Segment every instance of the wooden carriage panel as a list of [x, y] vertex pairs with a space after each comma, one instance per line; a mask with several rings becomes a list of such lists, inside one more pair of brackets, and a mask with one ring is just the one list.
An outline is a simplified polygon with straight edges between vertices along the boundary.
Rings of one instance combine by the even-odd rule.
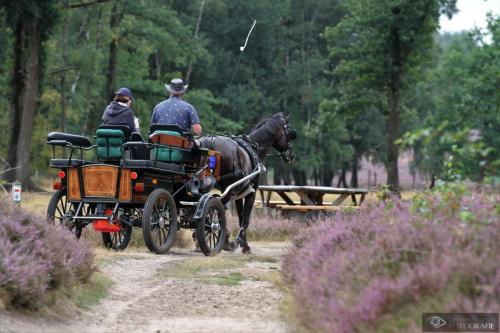
[[132, 197], [131, 176], [130, 177], [131, 171], [130, 169], [122, 169], [120, 180], [119, 200], [122, 201], [131, 201]]
[[72, 201], [77, 201], [81, 200], [80, 184], [79, 183], [78, 172], [77, 168], [69, 168], [68, 171], [68, 192], [67, 190], [68, 199]]
[[108, 197], [115, 197], [117, 189], [117, 182], [119, 170], [118, 166], [106, 165], [90, 165], [82, 168], [84, 185], [85, 196]]

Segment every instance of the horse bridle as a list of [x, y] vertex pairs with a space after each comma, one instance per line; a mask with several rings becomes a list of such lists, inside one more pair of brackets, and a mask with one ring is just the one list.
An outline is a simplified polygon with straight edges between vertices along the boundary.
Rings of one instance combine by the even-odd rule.
[[283, 121], [283, 129], [287, 142], [287, 148], [283, 151], [279, 153], [281, 157], [285, 162], [286, 163], [290, 163], [294, 161], [295, 157], [295, 155], [292, 150], [293, 146], [291, 142], [292, 140], [296, 139], [297, 135], [295, 129], [284, 120], [286, 119], [282, 119]]

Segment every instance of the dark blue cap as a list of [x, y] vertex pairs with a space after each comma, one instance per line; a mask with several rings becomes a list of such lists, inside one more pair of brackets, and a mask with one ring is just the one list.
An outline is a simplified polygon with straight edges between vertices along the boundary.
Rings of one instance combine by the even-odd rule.
[[116, 93], [118, 95], [126, 96], [134, 100], [134, 98], [132, 96], [131, 90], [125, 87], [121, 87]]

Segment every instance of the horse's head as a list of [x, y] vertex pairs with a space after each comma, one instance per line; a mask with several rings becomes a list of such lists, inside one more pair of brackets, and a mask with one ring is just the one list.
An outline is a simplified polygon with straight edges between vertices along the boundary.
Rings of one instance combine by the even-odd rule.
[[285, 116], [282, 112], [265, 118], [258, 123], [251, 131], [248, 137], [259, 146], [260, 150], [259, 154], [265, 154], [261, 158], [267, 153], [267, 149], [271, 147], [271, 146], [278, 151], [285, 162], [290, 164], [295, 158], [292, 142], [297, 136], [295, 129], [289, 124], [290, 115]]
[[277, 135], [276, 134], [276, 139], [273, 144], [273, 148], [277, 150], [280, 154], [282, 158], [286, 163], [290, 163], [294, 161], [295, 155], [293, 152], [293, 146], [292, 141], [296, 139], [297, 135], [295, 130], [292, 125], [289, 124], [289, 121], [291, 114], [288, 114], [286, 117], [282, 112], [274, 116], [279, 120]]

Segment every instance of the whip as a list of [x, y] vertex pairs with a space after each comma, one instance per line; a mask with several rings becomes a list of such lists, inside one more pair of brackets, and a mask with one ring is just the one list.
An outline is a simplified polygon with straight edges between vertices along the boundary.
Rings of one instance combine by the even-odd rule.
[[[252, 32], [253, 31], [256, 24], [256, 20], [255, 19], [246, 37], [244, 45], [240, 47], [240, 52], [239, 56], [232, 73], [231, 78], [229, 85], [231, 85], [233, 81], [239, 64], [244, 51], [245, 50], [248, 43], [248, 41]], [[227, 99], [224, 99], [224, 102], [220, 111], [222, 115], [222, 113], [226, 104], [227, 104]]]

